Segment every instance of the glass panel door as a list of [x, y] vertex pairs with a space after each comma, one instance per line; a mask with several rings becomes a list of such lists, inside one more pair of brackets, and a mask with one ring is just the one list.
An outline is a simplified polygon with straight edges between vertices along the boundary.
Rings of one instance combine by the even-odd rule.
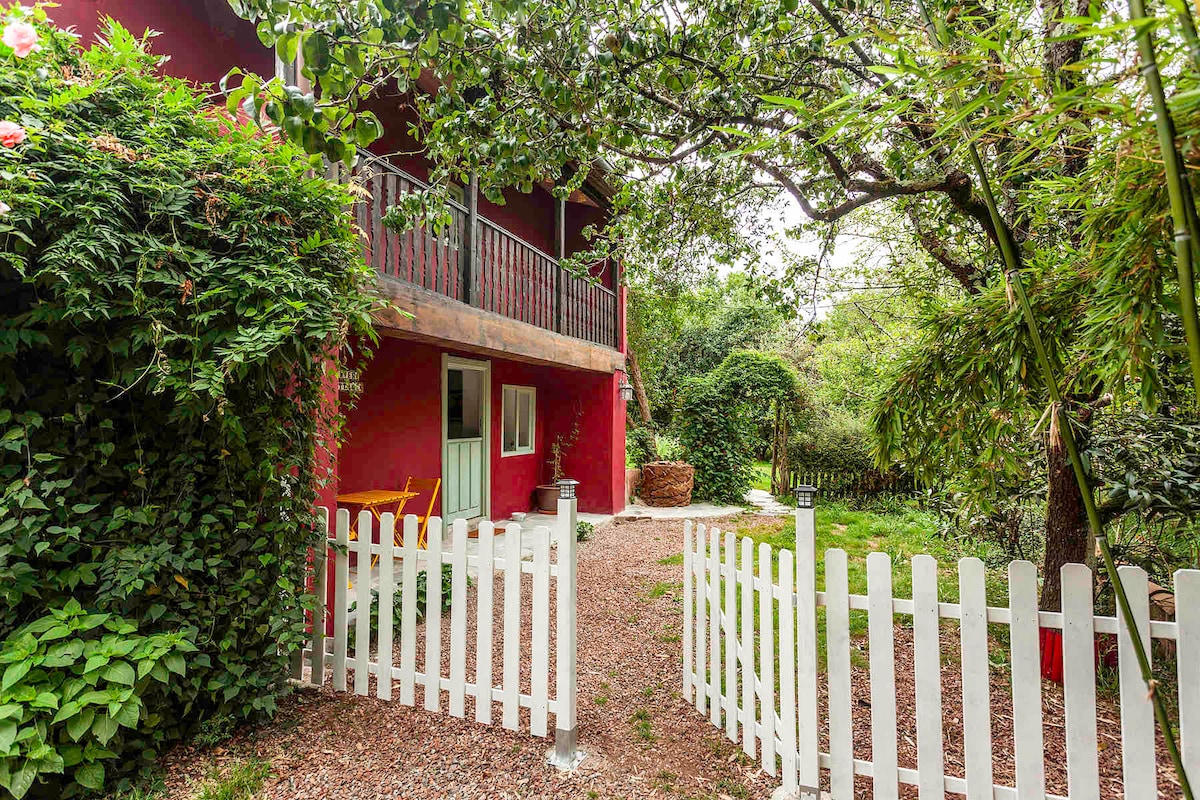
[[487, 373], [486, 364], [467, 366], [450, 363], [446, 367], [445, 386], [445, 400], [443, 486], [443, 517], [448, 521], [460, 518], [472, 518], [481, 516], [484, 510], [486, 413]]

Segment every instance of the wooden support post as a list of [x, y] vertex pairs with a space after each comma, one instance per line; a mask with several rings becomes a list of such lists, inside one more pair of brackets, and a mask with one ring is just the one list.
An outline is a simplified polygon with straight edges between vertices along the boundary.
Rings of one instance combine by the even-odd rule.
[[554, 331], [562, 333], [562, 313], [564, 277], [561, 262], [565, 255], [565, 215], [566, 201], [558, 198], [555, 205], [555, 251], [556, 267], [554, 273]]
[[466, 204], [468, 214], [465, 227], [463, 252], [460, 259], [463, 302], [469, 305], [477, 305], [480, 294], [478, 290], [476, 276], [479, 272], [478, 211], [478, 175], [472, 172], [466, 190]]

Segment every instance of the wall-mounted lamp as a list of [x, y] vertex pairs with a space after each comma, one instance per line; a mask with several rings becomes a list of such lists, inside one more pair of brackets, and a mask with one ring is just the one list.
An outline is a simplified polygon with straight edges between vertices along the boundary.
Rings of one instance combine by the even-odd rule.
[[627, 375], [623, 370], [618, 370], [621, 376], [618, 388], [618, 392], [620, 399], [624, 402], [628, 402], [634, 398], [634, 388], [628, 380]]

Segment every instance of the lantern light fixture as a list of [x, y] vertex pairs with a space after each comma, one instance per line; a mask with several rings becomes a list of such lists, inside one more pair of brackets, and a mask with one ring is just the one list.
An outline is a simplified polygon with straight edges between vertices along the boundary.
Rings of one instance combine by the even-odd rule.
[[807, 484], [801, 484], [794, 487], [793, 492], [797, 502], [797, 508], [804, 509], [812, 509], [815, 505], [815, 498], [818, 491], [817, 487]]
[[624, 402], [628, 402], [634, 398], [634, 388], [628, 379], [627, 374], [624, 370], [618, 370], [621, 376], [618, 388], [618, 394], [620, 399]]
[[576, 479], [565, 478], [558, 481], [559, 493], [559, 498], [567, 500], [576, 498], [576, 488], [579, 483]]

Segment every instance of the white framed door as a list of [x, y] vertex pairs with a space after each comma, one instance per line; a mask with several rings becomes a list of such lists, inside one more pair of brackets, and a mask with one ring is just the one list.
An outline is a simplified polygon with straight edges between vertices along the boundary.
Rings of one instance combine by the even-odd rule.
[[488, 513], [490, 460], [490, 363], [443, 354], [442, 383], [442, 517], [448, 521], [461, 518], [470, 519], [484, 516]]

